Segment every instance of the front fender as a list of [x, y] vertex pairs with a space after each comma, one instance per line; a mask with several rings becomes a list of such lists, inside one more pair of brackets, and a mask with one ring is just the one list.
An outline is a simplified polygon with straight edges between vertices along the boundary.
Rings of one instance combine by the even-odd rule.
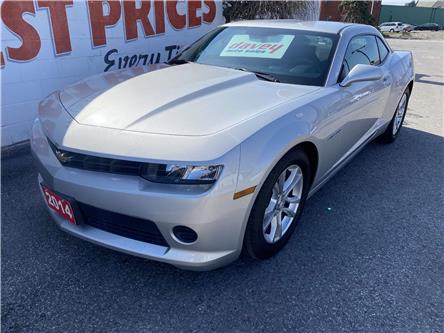
[[267, 125], [243, 141], [240, 145], [240, 155], [238, 179], [236, 189], [236, 193], [255, 186], [255, 191], [250, 195], [243, 196], [238, 200], [244, 202], [246, 209], [238, 244], [242, 244], [245, 231], [250, 213], [257, 196], [268, 175], [281, 158], [291, 149], [298, 144], [307, 141], [311, 141], [310, 133], [314, 130], [314, 123], [318, 116], [315, 108], [307, 108], [309, 112], [295, 111], [291, 112]]
[[256, 195], [270, 172], [280, 159], [291, 149], [298, 144], [307, 141], [313, 141], [310, 135], [313, 129], [313, 119], [316, 119], [315, 111], [314, 107], [310, 112], [294, 111], [276, 120], [260, 130], [241, 143], [241, 149], [239, 171], [237, 186], [236, 191], [238, 192], [251, 187], [256, 186]]

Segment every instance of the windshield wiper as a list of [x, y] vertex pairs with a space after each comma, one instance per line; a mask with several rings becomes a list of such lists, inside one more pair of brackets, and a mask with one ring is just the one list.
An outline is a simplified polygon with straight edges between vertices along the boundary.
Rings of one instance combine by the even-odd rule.
[[190, 63], [192, 62], [187, 60], [181, 59], [173, 59], [165, 63], [172, 65], [178, 65]]
[[272, 82], [279, 82], [279, 80], [275, 77], [272, 74], [263, 72], [250, 70], [245, 68], [234, 68], [234, 69], [246, 72], [250, 72], [254, 74], [260, 79], [261, 79]]

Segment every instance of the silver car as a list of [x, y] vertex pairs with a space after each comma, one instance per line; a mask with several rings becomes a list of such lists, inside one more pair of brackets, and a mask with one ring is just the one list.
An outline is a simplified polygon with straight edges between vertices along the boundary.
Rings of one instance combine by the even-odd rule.
[[406, 26], [404, 23], [400, 22], [386, 22], [379, 25], [379, 30], [382, 32], [402, 32]]
[[275, 21], [238, 22], [224, 25], [204, 36], [166, 64], [105, 73], [91, 77], [52, 94], [42, 101], [33, 127], [31, 145], [39, 169], [38, 182], [50, 213], [60, 228], [75, 236], [115, 250], [193, 270], [208, 270], [230, 263], [243, 251], [258, 259], [270, 258], [286, 244], [300, 219], [305, 201], [370, 141], [378, 137], [383, 142], [393, 142], [399, 134], [413, 85], [414, 72], [411, 53], [391, 50], [379, 32], [371, 26], [329, 22]]

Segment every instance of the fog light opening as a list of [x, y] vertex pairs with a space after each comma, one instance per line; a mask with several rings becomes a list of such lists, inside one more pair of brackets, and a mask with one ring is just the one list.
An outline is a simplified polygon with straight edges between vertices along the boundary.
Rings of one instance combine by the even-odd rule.
[[191, 244], [195, 242], [197, 240], [198, 236], [196, 232], [190, 228], [185, 226], [175, 226], [173, 229], [173, 235], [176, 240], [182, 243], [187, 244]]

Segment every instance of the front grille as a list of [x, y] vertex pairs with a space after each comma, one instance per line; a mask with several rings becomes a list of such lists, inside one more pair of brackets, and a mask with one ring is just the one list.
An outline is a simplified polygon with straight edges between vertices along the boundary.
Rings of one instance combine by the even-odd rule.
[[94, 156], [78, 153], [62, 150], [55, 146], [52, 142], [48, 140], [49, 144], [55, 155], [62, 165], [68, 167], [86, 170], [121, 174], [132, 175], [140, 175], [140, 170], [144, 164], [140, 162], [121, 160]]
[[168, 247], [167, 243], [154, 222], [117, 213], [112, 212], [82, 203], [78, 202], [78, 205], [83, 217], [84, 223], [93, 227], [115, 234], [132, 239], [162, 246]]

